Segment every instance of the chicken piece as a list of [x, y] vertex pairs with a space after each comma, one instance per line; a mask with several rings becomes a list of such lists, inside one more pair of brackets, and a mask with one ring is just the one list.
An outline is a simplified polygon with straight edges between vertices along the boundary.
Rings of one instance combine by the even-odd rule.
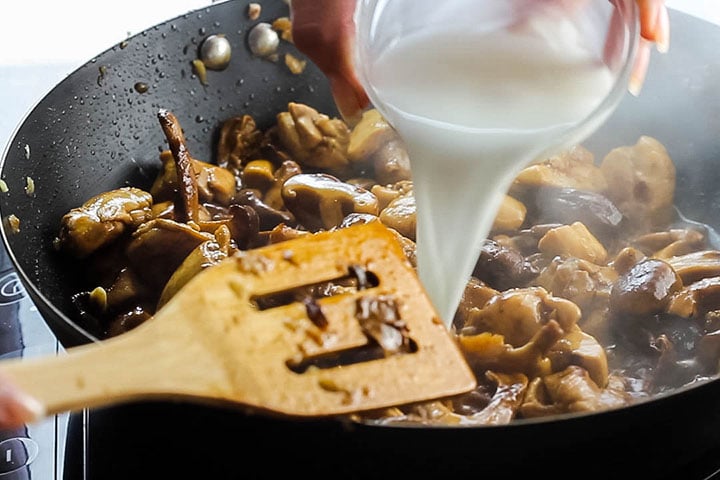
[[292, 102], [288, 106], [288, 111], [278, 114], [277, 119], [278, 133], [281, 144], [300, 165], [315, 168], [320, 168], [337, 175], [346, 175], [351, 169], [347, 151], [350, 139], [350, 131], [347, 125], [343, 120], [329, 117], [306, 105]]
[[614, 268], [598, 265], [588, 261], [573, 257], [566, 258], [556, 257], [544, 268], [533, 283], [544, 288], [556, 296], [568, 299], [580, 307], [583, 312], [591, 310], [597, 306], [607, 304], [612, 286], [619, 276]]
[[[393, 228], [389, 228], [389, 230], [396, 238], [402, 249], [405, 256], [413, 267], [416, 267], [416, 245], [414, 241], [408, 238]], [[376, 221], [380, 221], [379, 216], [365, 213], [351, 213], [345, 217], [339, 226], [334, 228], [345, 228], [357, 224], [364, 224]]]
[[397, 231], [412, 241], [416, 241], [416, 223], [417, 219], [415, 198], [412, 191], [409, 191], [396, 197], [379, 213], [379, 217], [383, 224]]
[[409, 156], [406, 148], [403, 142], [399, 138], [390, 141], [379, 148], [371, 157], [373, 167], [374, 175], [378, 183], [383, 184], [389, 184], [398, 182], [411, 180], [411, 166]]
[[631, 396], [622, 389], [609, 387], [604, 389], [597, 386], [590, 377], [587, 371], [581, 367], [573, 365], [562, 371], [531, 381], [523, 404], [520, 408], [520, 412], [524, 418], [529, 418], [567, 413], [582, 412], [591, 412], [619, 408], [626, 406], [631, 402]]
[[594, 154], [582, 146], [576, 146], [569, 150], [540, 162], [535, 163], [524, 168], [516, 177], [511, 190], [525, 190], [529, 187], [534, 188], [543, 186], [548, 187], [570, 188], [578, 190], [597, 192], [603, 192], [609, 187], [601, 170], [595, 164]]
[[552, 229], [543, 236], [538, 243], [538, 247], [541, 252], [546, 255], [551, 256], [574, 257], [598, 264], [603, 264], [606, 260], [608, 255], [605, 248], [582, 223], [576, 222], [570, 225], [566, 225]]
[[274, 184], [275, 180], [274, 174], [275, 172], [275, 168], [271, 161], [260, 159], [249, 161], [242, 170], [240, 177], [242, 181], [242, 188], [258, 190], [261, 192], [266, 192]]
[[378, 215], [377, 199], [372, 193], [362, 188], [341, 181], [335, 177], [325, 174], [298, 174], [287, 180], [284, 184], [282, 190], [282, 196], [284, 203], [288, 209], [303, 226], [312, 231], [327, 230], [338, 226], [349, 213], [366, 213], [374, 215]]
[[352, 129], [350, 133], [347, 152], [349, 160], [356, 163], [365, 162], [382, 147], [390, 141], [397, 138], [397, 134], [393, 129], [376, 109], [371, 109], [364, 112], [360, 120]]
[[469, 315], [472, 309], [480, 309], [492, 298], [499, 294], [500, 292], [490, 287], [475, 277], [471, 277], [467, 283], [462, 295], [460, 303], [456, 312], [453, 324], [461, 330], [468, 320]]
[[493, 223], [492, 230], [495, 231], [511, 231], [520, 228], [524, 222], [527, 212], [527, 208], [523, 203], [509, 195], [505, 195]]
[[389, 205], [391, 201], [403, 195], [412, 194], [413, 188], [413, 182], [405, 180], [393, 183], [381, 185], [382, 184], [376, 184], [372, 186], [370, 190], [378, 199], [378, 205], [380, 212]]
[[579, 307], [566, 299], [552, 296], [544, 289], [540, 287], [531, 287], [520, 289], [513, 289], [503, 292], [487, 301], [483, 307], [478, 309], [472, 309], [469, 313], [465, 328], [471, 327], [478, 332], [487, 332], [503, 336], [506, 342], [514, 347], [519, 347], [524, 345], [536, 335], [544, 325], [551, 321], [556, 321], [563, 331], [569, 331], [578, 321], [581, 315]]
[[102, 193], [89, 199], [80, 207], [72, 209], [62, 217], [57, 245], [63, 250], [77, 258], [85, 258], [96, 251], [112, 243], [125, 233], [133, 230], [152, 217], [152, 211], [153, 199], [150, 193], [133, 187], [125, 187]]
[[217, 148], [217, 162], [218, 166], [230, 170], [234, 175], [238, 175], [242, 170], [244, 165], [260, 151], [264, 141], [264, 134], [258, 129], [254, 119], [249, 115], [244, 115], [231, 118], [223, 122], [220, 130]]
[[667, 308], [668, 313], [670, 313], [687, 318], [701, 318], [709, 312], [713, 311], [720, 310], [720, 277], [708, 277], [693, 283], [681, 289], [673, 295]]
[[599, 167], [608, 183], [607, 195], [631, 222], [641, 229], [658, 222], [663, 222], [668, 219], [674, 200], [676, 173], [675, 166], [666, 149], [657, 139], [647, 136], [641, 136], [635, 145], [615, 148], [606, 155]]

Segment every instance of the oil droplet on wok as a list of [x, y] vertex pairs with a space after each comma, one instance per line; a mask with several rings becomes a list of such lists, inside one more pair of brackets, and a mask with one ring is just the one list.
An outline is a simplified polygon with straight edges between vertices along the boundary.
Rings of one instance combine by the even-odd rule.
[[143, 82], [139, 82], [135, 83], [134, 88], [137, 92], [142, 94], [147, 92], [149, 88], [148, 84], [147, 84]]

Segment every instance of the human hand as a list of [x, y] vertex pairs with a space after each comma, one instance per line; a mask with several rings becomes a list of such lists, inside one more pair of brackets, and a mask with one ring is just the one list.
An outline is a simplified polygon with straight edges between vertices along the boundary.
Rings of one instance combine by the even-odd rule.
[[649, 64], [651, 48], [654, 43], [659, 52], [663, 53], [667, 52], [669, 48], [670, 34], [669, 15], [664, 0], [637, 0], [640, 11], [641, 36], [640, 47], [637, 54], [633, 71], [631, 75], [629, 90], [634, 94], [638, 94], [644, 81]]
[[10, 380], [0, 373], [0, 430], [12, 429], [21, 427], [26, 424], [36, 421], [44, 416], [44, 410], [41, 404], [36, 400], [18, 389]]
[[353, 65], [353, 45], [355, 34], [353, 16], [357, 0], [293, 0], [291, 4], [293, 36], [293, 40], [297, 48], [311, 59], [325, 75], [328, 79], [335, 102], [341, 114], [348, 123], [355, 124], [364, 110], [369, 106], [370, 101], [364, 89], [357, 78]]
[[[293, 29], [293, 37], [296, 47], [310, 58], [327, 77], [337, 106], [343, 118], [351, 124], [356, 122], [370, 102], [368, 96], [358, 80], [353, 66], [352, 53], [355, 30], [353, 19], [356, 0], [293, 0], [291, 6]], [[641, 40], [630, 82], [629, 89], [631, 93], [638, 94], [644, 81], [649, 64], [651, 47], [655, 44], [659, 52], [667, 52], [669, 44], [669, 19], [664, 0], [635, 0], [640, 10]], [[612, 29], [609, 35], [612, 39]], [[617, 2], [625, 0], [611, 0]]]

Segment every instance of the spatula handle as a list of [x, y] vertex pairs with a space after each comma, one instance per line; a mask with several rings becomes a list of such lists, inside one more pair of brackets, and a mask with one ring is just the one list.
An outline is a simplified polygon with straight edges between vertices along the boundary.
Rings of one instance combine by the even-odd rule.
[[[212, 369], [197, 364], [207, 357], [195, 351], [202, 347], [189, 340], [178, 344], [178, 338], [168, 339], [166, 330], [162, 332], [163, 336], [153, 336], [151, 321], [125, 334], [102, 342], [75, 347], [57, 355], [33, 358], [7, 360], [0, 363], [0, 370], [21, 389], [37, 399], [45, 408], [48, 415], [94, 407], [107, 406], [123, 402], [192, 393], [188, 386], [204, 388], [216, 380]], [[191, 366], [189, 359], [195, 359]]]

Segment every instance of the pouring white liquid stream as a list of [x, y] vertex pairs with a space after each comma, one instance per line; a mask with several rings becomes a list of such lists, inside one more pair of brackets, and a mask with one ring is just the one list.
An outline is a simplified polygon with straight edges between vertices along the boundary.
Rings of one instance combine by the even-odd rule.
[[579, 142], [600, 125], [611, 109], [591, 122], [587, 120], [606, 99], [617, 79], [598, 57], [579, 47], [572, 37], [578, 34], [577, 25], [536, 23], [509, 30], [505, 29], [488, 32], [459, 32], [451, 23], [445, 28], [434, 26], [396, 40], [365, 68], [365, 82], [374, 105], [397, 131], [406, 144], [410, 158], [417, 209], [417, 255], [419, 276], [445, 323], [449, 326], [505, 194], [520, 170], [550, 148]]

